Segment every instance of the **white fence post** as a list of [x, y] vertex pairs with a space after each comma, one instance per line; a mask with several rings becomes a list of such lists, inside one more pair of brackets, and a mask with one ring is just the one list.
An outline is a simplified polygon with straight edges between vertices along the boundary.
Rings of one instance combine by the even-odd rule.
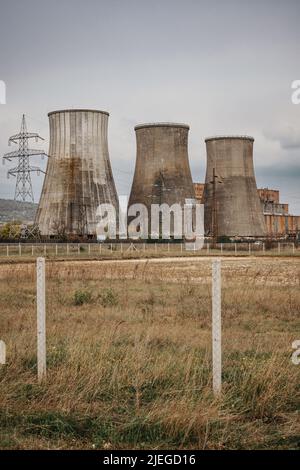
[[219, 394], [221, 391], [222, 357], [221, 350], [221, 260], [218, 259], [213, 261], [212, 266], [212, 350], [213, 372], [213, 391], [215, 395]]
[[37, 258], [37, 359], [38, 377], [38, 381], [41, 382], [45, 378], [46, 374], [46, 338], [45, 297], [45, 258]]
[[0, 340], [0, 365], [5, 365], [6, 363], [6, 345], [4, 341], [2, 340]]
[[9, 245], [7, 245], [7, 256], [9, 256]]

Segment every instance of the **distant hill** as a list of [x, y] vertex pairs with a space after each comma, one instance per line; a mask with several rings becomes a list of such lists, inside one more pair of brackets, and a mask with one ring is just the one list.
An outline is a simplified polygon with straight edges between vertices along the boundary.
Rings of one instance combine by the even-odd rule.
[[22, 202], [11, 200], [4, 199], [0, 199], [0, 223], [3, 223], [11, 221], [16, 220], [26, 223], [34, 221], [37, 208], [39, 204], [27, 202]]

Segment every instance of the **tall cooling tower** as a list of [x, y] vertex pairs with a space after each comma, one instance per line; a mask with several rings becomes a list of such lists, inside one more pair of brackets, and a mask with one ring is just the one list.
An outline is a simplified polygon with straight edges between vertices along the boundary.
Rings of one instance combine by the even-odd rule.
[[253, 138], [245, 136], [220, 136], [206, 139], [207, 159], [207, 168], [204, 194], [205, 216], [205, 230], [207, 234], [214, 235], [214, 219], [216, 222], [218, 235], [245, 237], [260, 237], [266, 235], [266, 228], [257, 189], [253, 161]]
[[42, 235], [56, 235], [61, 231], [67, 234], [90, 235], [96, 235], [96, 211], [99, 203], [112, 203], [117, 210], [118, 200], [109, 158], [107, 138], [108, 119], [109, 115], [107, 112], [92, 110], [64, 110], [49, 113], [50, 135], [50, 141], [48, 165], [36, 218], [36, 222], [39, 226]]
[[142, 203], [147, 207], [150, 220], [151, 204], [161, 204], [165, 203], [171, 206], [176, 202], [183, 206], [186, 199], [194, 199], [195, 195], [188, 158], [188, 138], [189, 126], [184, 124], [164, 123], [152, 123], [139, 125], [135, 127], [137, 143], [136, 163], [134, 177], [129, 202], [129, 206], [138, 203]]

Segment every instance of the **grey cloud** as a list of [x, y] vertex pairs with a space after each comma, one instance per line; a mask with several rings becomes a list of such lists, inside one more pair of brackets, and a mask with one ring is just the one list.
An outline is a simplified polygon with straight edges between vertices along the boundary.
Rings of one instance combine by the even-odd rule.
[[300, 127], [296, 128], [291, 126], [289, 126], [273, 131], [266, 131], [264, 134], [267, 139], [278, 142], [283, 150], [287, 150], [300, 149]]

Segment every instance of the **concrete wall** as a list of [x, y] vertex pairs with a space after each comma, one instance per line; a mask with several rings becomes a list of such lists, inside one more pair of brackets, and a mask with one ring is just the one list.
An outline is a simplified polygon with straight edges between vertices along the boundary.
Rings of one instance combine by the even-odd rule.
[[188, 155], [188, 138], [189, 126], [183, 124], [163, 123], [155, 123], [135, 126], [137, 144], [136, 163], [134, 177], [129, 202], [129, 206], [136, 203], [143, 203], [147, 207], [150, 215], [150, 210], [151, 204], [159, 204], [166, 203], [170, 205], [177, 203], [184, 205], [185, 199], [195, 199], [195, 193], [190, 170]]
[[227, 136], [206, 139], [207, 159], [207, 168], [204, 195], [205, 213], [205, 230], [207, 234], [212, 234], [212, 226], [214, 202], [213, 201], [213, 170], [215, 167], [216, 179], [216, 200], [218, 235], [224, 235], [234, 237], [258, 237], [266, 235], [266, 230], [265, 223], [256, 184], [253, 161], [253, 145], [254, 139], [250, 137]]
[[118, 200], [110, 164], [107, 139], [108, 113], [100, 111], [88, 110], [66, 110], [49, 113], [50, 137], [49, 155], [47, 169], [37, 214], [36, 221], [43, 235], [56, 235], [58, 231], [64, 229], [67, 234], [96, 235], [96, 210], [98, 205], [103, 202], [112, 202], [117, 209]]

